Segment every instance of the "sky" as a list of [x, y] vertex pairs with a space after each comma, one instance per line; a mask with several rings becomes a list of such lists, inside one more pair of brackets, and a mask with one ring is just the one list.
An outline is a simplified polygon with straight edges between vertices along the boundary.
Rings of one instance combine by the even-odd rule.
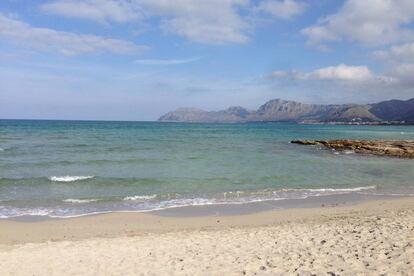
[[370, 103], [391, 99], [408, 99], [414, 97], [414, 1], [410, 0], [151, 0], [1, 0], [0, 5], [0, 118], [31, 119], [154, 120], [165, 113], [180, 107], [193, 107], [209, 110], [218, 110], [233, 106], [243, 106], [250, 109], [256, 109], [268, 100], [278, 98], [309, 103], [331, 104], [342, 103]]

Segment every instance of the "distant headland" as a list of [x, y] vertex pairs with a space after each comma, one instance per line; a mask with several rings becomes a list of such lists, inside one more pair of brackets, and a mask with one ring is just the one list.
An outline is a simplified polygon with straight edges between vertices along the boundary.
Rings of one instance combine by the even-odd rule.
[[249, 110], [243, 107], [238, 106], [230, 107], [224, 110], [218, 111], [209, 111], [193, 108], [179, 108], [160, 117], [157, 121], [168, 122], [193, 122], [216, 123], [264, 122], [278, 122], [315, 123], [357, 124], [414, 124], [414, 98], [407, 100], [392, 100], [371, 104], [362, 105], [358, 104], [327, 105], [309, 104], [279, 99], [270, 100], [261, 106], [256, 110]]

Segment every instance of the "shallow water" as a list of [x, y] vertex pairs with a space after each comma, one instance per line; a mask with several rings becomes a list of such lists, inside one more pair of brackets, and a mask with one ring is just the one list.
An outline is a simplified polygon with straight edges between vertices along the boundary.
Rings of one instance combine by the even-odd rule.
[[112, 211], [150, 211], [180, 206], [254, 202], [268, 200], [300, 199], [312, 196], [354, 193], [376, 195], [414, 195], [414, 160], [409, 160], [358, 155], [351, 152], [337, 152], [319, 147], [290, 144], [289, 140], [300, 139], [414, 139], [414, 126], [361, 126], [305, 125], [274, 123], [240, 124], [194, 124], [139, 122], [48, 121], [0, 120], [0, 217], [4, 218], [28, 215], [41, 215], [53, 217], [66, 217]]

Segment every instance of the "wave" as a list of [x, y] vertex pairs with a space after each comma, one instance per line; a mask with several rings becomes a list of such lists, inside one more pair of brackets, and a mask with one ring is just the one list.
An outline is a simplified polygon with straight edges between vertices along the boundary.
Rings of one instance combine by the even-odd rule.
[[99, 201], [99, 199], [69, 199], [71, 198], [62, 200], [63, 202], [68, 203], [89, 203]]
[[[19, 217], [29, 216], [42, 217], [46, 217], [54, 219], [64, 219], [81, 217], [93, 215], [96, 215], [112, 213], [115, 211], [94, 211], [76, 214], [61, 214], [63, 215], [56, 214], [51, 210], [31, 210], [33, 211], [28, 210], [30, 211], [25, 211], [18, 213], [10, 215], [1, 215], [0, 213], [0, 219], [7, 219]], [[146, 212], [144, 211], [123, 211], [125, 212]]]
[[[50, 181], [57, 184], [60, 183], [80, 183], [85, 180], [85, 184], [96, 186], [102, 186], [100, 187], [109, 186], [111, 187], [115, 184], [120, 187], [139, 187], [137, 186], [159, 185], [166, 184], [168, 180], [152, 178], [135, 178], [137, 177], [128, 178], [106, 177], [93, 175], [77, 176], [74, 175], [70, 176], [45, 176], [23, 177], [24, 178], [16, 177], [0, 177], [0, 186], [5, 185], [15, 186], [16, 185], [28, 185], [32, 186], [37, 185], [41, 186], [44, 185], [49, 185]], [[1, 166], [0, 169], [1, 172]]]
[[128, 201], [145, 200], [149, 200], [154, 199], [158, 196], [155, 194], [151, 195], [143, 195], [127, 196], [122, 199]]
[[372, 186], [366, 186], [350, 188], [318, 188], [300, 189], [283, 189], [281, 190], [287, 192], [292, 191], [300, 191], [319, 192], [354, 192], [366, 190], [376, 189], [376, 186], [374, 185]]
[[48, 180], [55, 182], [72, 182], [84, 180], [91, 179], [95, 177], [96, 176], [52, 176], [48, 178], [50, 179]]
[[15, 217], [29, 216], [33, 216], [52, 217], [50, 216], [51, 212], [50, 211], [42, 208], [35, 208], [33, 209], [23, 210], [19, 211], [15, 210], [8, 210], [7, 214], [6, 214], [2, 211], [0, 215], [0, 219], [5, 219]]
[[[176, 208], [195, 206], [220, 205], [239, 205], [257, 202], [272, 201], [297, 200], [313, 197], [320, 197], [339, 194], [349, 194], [353, 193], [375, 195], [383, 195], [380, 193], [367, 191], [377, 188], [374, 186], [364, 186], [366, 187], [342, 188], [301, 189], [290, 189], [251, 191], [239, 191], [222, 193], [221, 196], [216, 195], [212, 197], [201, 196], [187, 197], [177, 194], [175, 198], [171, 196], [161, 195], [139, 195], [122, 197], [112, 201], [107, 201], [108, 204], [99, 205], [99, 207], [80, 203], [86, 203], [104, 200], [95, 198], [87, 199], [66, 199], [62, 201], [66, 203], [80, 204], [69, 208], [64, 205], [58, 205], [46, 207], [16, 207], [0, 204], [0, 218], [6, 218], [24, 216], [41, 216], [53, 218], [65, 218], [78, 217], [96, 214], [100, 214], [116, 212], [148, 212]], [[384, 193], [384, 195], [393, 196], [414, 196], [414, 194], [392, 194]]]
[[[133, 158], [129, 159], [121, 159], [117, 160], [117, 159], [112, 160], [108, 159], [102, 159], [80, 160], [63, 160], [57, 161], [53, 160], [47, 161], [23, 161], [12, 163], [0, 164], [5, 169], [11, 169], [17, 166], [19, 167], [23, 167], [27, 166], [39, 168], [46, 168], [60, 166], [76, 166], [107, 165], [131, 165], [140, 164], [144, 165], [151, 164], [157, 164], [165, 161], [168, 159], [144, 158], [139, 159], [137, 158]], [[8, 153], [12, 152], [11, 148], [7, 148], [3, 150]]]
[[[366, 186], [347, 188], [282, 188], [277, 190], [271, 189], [267, 189], [252, 191], [233, 191], [223, 192], [221, 196], [224, 199], [233, 199], [237, 198], [244, 199], [251, 199], [252, 197], [257, 198], [261, 198], [266, 200], [270, 200], [282, 198], [286, 197], [292, 199], [305, 198], [311, 196], [318, 196], [338, 194], [358, 192], [363, 191], [372, 190], [376, 189], [376, 186]], [[214, 198], [220, 198], [217, 194]]]

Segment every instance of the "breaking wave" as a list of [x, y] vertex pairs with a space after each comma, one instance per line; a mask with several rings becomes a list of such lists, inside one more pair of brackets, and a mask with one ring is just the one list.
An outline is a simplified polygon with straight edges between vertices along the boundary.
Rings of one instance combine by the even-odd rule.
[[155, 194], [151, 195], [142, 195], [128, 196], [124, 197], [123, 200], [130, 201], [145, 200], [149, 200], [154, 199], [158, 196]]
[[64, 201], [62, 202], [69, 203], [89, 203], [99, 201], [99, 199], [65, 199], [61, 201]]
[[85, 180], [94, 178], [94, 176], [53, 176], [49, 177], [49, 180], [55, 182], [72, 182]]

